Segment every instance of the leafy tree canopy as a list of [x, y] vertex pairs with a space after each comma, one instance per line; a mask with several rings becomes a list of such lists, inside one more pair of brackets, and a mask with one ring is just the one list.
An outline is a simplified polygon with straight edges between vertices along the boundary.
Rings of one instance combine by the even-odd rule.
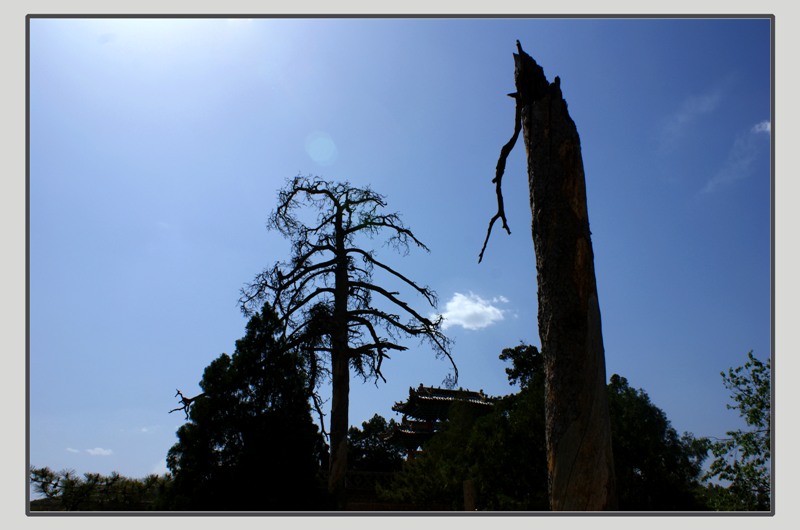
[[423, 507], [447, 506], [456, 510], [464, 509], [464, 482], [470, 480], [474, 484], [478, 510], [548, 510], [546, 455], [544, 432], [544, 381], [541, 355], [535, 347], [521, 344], [513, 348], [504, 349], [500, 358], [512, 362], [512, 367], [505, 369], [511, 384], [520, 383], [521, 392], [501, 398], [488, 414], [479, 415], [471, 408], [454, 404], [440, 431], [426, 443], [421, 453], [406, 464], [391, 486], [383, 494], [389, 500], [415, 503]]
[[168, 495], [173, 481], [169, 475], [160, 476], [153, 474], [141, 479], [134, 479], [122, 476], [115, 472], [108, 475], [89, 473], [80, 476], [71, 470], [54, 471], [47, 467], [40, 468], [30, 467], [29, 477], [35, 491], [43, 495], [44, 499], [31, 501], [31, 511], [133, 511], [166, 509], [163, 501]]
[[387, 435], [392, 432], [397, 423], [393, 420], [388, 421], [377, 413], [369, 421], [363, 422], [361, 429], [351, 425], [348, 433], [349, 453], [348, 460], [350, 469], [354, 471], [383, 472], [390, 472], [397, 471], [401, 468], [403, 460], [403, 451], [387, 440]]
[[715, 458], [706, 475], [707, 479], [720, 479], [729, 486], [712, 488], [711, 504], [715, 509], [728, 511], [749, 510], [769, 510], [771, 506], [771, 374], [770, 361], [762, 362], [750, 350], [744, 365], [721, 372], [724, 386], [730, 391], [733, 404], [728, 404], [726, 408], [738, 411], [749, 428], [727, 432], [728, 438], [711, 443], [711, 450]]
[[[489, 414], [477, 418], [454, 406], [442, 430], [433, 437], [415, 459], [407, 463], [385, 495], [392, 500], [424, 504], [444, 503], [455, 509], [463, 509], [463, 481], [472, 480], [475, 485], [478, 510], [544, 511], [549, 509], [545, 438], [544, 373], [542, 356], [537, 347], [521, 344], [502, 351], [500, 358], [512, 364], [506, 370], [510, 384], [520, 384], [520, 392], [501, 398]], [[608, 386], [614, 453], [620, 508], [624, 510], [703, 510], [703, 489], [700, 482], [701, 466], [708, 449], [703, 439], [695, 439], [690, 433], [679, 436], [671, 426], [664, 412], [654, 405], [644, 391], [632, 389], [625, 378], [614, 374]]]
[[312, 419], [309, 401], [310, 392], [304, 371], [303, 357], [283, 346], [281, 328], [268, 304], [248, 321], [245, 337], [237, 341], [234, 355], [222, 354], [205, 369], [201, 383], [203, 395], [194, 402], [189, 412], [190, 420], [178, 429], [178, 442], [168, 452], [167, 463], [175, 478], [175, 508], [211, 510], [276, 510], [313, 509], [318, 507], [319, 474], [325, 454], [324, 441]]
[[696, 439], [690, 432], [679, 435], [671, 425], [665, 413], [652, 403], [645, 390], [632, 388], [624, 377], [613, 374], [608, 385], [611, 424], [616, 477], [621, 510], [654, 511], [689, 511], [705, 509], [702, 499], [703, 495], [701, 480], [702, 464], [707, 454], [707, 442], [703, 439]]

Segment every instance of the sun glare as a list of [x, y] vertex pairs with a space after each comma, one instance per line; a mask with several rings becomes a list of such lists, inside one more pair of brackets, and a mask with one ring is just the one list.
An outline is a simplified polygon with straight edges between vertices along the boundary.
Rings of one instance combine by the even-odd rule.
[[249, 25], [249, 19], [179, 18], [110, 18], [108, 19], [89, 19], [81, 21], [86, 28], [95, 34], [100, 43], [117, 43], [126, 47], [156, 54], [166, 54], [186, 50], [193, 46], [218, 45], [222, 42], [227, 42], [241, 35], [241, 31]]

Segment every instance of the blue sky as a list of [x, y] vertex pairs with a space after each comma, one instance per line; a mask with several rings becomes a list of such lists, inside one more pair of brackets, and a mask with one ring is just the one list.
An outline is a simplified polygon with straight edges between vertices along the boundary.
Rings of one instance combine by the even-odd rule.
[[[552, 80], [557, 74], [581, 138], [608, 374], [618, 373], [649, 394], [678, 431], [716, 437], [740, 426], [718, 373], [744, 363], [749, 349], [764, 360], [771, 354], [770, 245], [771, 72], [769, 20], [597, 19], [31, 19], [30, 28], [30, 464], [136, 476], [165, 471], [165, 457], [184, 415], [167, 412], [178, 405], [175, 388], [193, 396], [205, 367], [244, 334], [245, 319], [237, 307], [239, 289], [264, 268], [289, 256], [289, 243], [264, 228], [279, 187], [290, 177], [303, 173], [374, 187], [432, 251], [403, 257], [379, 247], [379, 258], [437, 291], [460, 374], [459, 386], [496, 395], [511, 393], [498, 353], [522, 341], [538, 345], [535, 270], [523, 144], [509, 158], [504, 186], [511, 236], [495, 229], [482, 264], [477, 259], [495, 203], [492, 179], [500, 148], [513, 133], [513, 54], [517, 38]], [[440, 385], [449, 366], [413, 341], [383, 366], [388, 383], [351, 383], [350, 424], [358, 425], [376, 413], [399, 420], [390, 407], [417, 384]], [[408, 301], [427, 312], [423, 299], [406, 294]]]

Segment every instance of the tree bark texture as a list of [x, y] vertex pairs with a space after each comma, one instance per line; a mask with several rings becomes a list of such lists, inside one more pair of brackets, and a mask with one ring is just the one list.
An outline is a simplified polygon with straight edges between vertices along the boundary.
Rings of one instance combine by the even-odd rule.
[[613, 510], [617, 507], [601, 321], [587, 208], [585, 180], [579, 136], [562, 95], [559, 77], [549, 84], [542, 69], [518, 44], [519, 54], [514, 54], [516, 94], [527, 157], [533, 239], [536, 257], [538, 292], [538, 323], [546, 376], [546, 435], [551, 509], [572, 511]]

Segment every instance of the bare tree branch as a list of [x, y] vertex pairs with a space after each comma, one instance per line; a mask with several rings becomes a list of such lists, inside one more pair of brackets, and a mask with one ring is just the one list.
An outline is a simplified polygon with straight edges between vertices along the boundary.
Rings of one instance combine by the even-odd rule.
[[[295, 312], [303, 308], [308, 303], [310, 299], [306, 297], [306, 285], [313, 282], [318, 277], [333, 274], [334, 270], [328, 267], [317, 271], [315, 271], [298, 281], [296, 281], [294, 286], [282, 283], [274, 288], [275, 296], [273, 303], [274, 307], [280, 309], [281, 319], [287, 326], [292, 326], [296, 325], [289, 317]], [[324, 289], [331, 289], [326, 283]]]
[[369, 283], [358, 281], [350, 282], [350, 285], [376, 292], [382, 295], [387, 299], [404, 310], [420, 322], [427, 328], [433, 326], [433, 323], [427, 318], [421, 315], [406, 303], [394, 296], [400, 293], [388, 291], [379, 286]]
[[189, 420], [189, 409], [193, 402], [197, 399], [206, 395], [202, 393], [196, 396], [190, 398], [183, 395], [181, 391], [176, 389], [177, 390], [175, 397], [180, 395], [181, 399], [180, 400], [182, 404], [181, 406], [171, 410], [168, 412], [170, 413], [182, 410], [185, 412], [186, 419]]
[[479, 264], [482, 260], [492, 231], [493, 226], [499, 218], [502, 222], [502, 226], [510, 236], [511, 232], [507, 222], [504, 206], [504, 201], [502, 191], [502, 179], [505, 169], [507, 158], [515, 145], [521, 130], [521, 106], [519, 97], [515, 92], [508, 95], [516, 100], [515, 112], [514, 133], [509, 141], [501, 148], [501, 152], [496, 167], [496, 174], [492, 181], [496, 186], [496, 192], [498, 208], [496, 214], [490, 219], [486, 237], [479, 255]]
[[388, 325], [387, 329], [391, 334], [392, 328], [399, 330], [410, 336], [417, 337], [421, 336], [432, 343], [435, 347], [437, 356], [444, 356], [449, 360], [454, 371], [454, 381], [457, 382], [458, 374], [458, 370], [449, 350], [450, 340], [442, 333], [438, 329], [441, 323], [441, 317], [435, 322], [428, 321], [430, 325], [414, 326], [400, 322], [397, 315], [393, 315], [374, 308], [369, 308], [350, 312], [349, 314], [351, 318], [364, 317], [370, 318], [371, 317]]
[[319, 287], [310, 294], [306, 296], [300, 301], [285, 309], [285, 313], [280, 317], [282, 321], [287, 322], [290, 316], [307, 305], [309, 303], [318, 296], [325, 293], [334, 294], [335, 292], [334, 288], [324, 287]]
[[[421, 338], [431, 343], [437, 356], [447, 356], [457, 377], [457, 370], [449, 350], [450, 342], [441, 331], [442, 320], [426, 318], [402, 299], [399, 291], [373, 283], [372, 276], [375, 266], [388, 273], [390, 279], [421, 294], [434, 309], [437, 297], [432, 290], [416, 283], [357, 244], [356, 237], [386, 235], [386, 244], [396, 251], [407, 253], [411, 246], [430, 251], [403, 223], [397, 213], [384, 214], [379, 210], [386, 206], [385, 198], [368, 188], [355, 188], [346, 183], [334, 183], [317, 178], [297, 176], [278, 194], [278, 205], [271, 214], [267, 226], [278, 231], [293, 242], [291, 259], [259, 274], [253, 283], [243, 290], [240, 302], [245, 312], [256, 302], [269, 298], [285, 330], [286, 344], [298, 349], [307, 361], [313, 388], [328, 374], [332, 384], [332, 400], [330, 424], [331, 462], [329, 489], [337, 497], [342, 491], [346, 458], [347, 418], [350, 366], [366, 379], [385, 380], [381, 365], [389, 350], [402, 351], [408, 349], [395, 340], [401, 335]], [[399, 317], [372, 307], [373, 293], [401, 309], [410, 318], [408, 323], [401, 322]], [[309, 207], [319, 211], [315, 224], [308, 226], [295, 214], [300, 207]], [[312, 399], [322, 422], [321, 401], [315, 389]], [[324, 374], [321, 367], [324, 360], [330, 360], [331, 370]], [[381, 328], [390, 338], [380, 337]]]
[[274, 270], [278, 281], [278, 285], [270, 286], [271, 290], [277, 288], [281, 285], [287, 286], [293, 284], [301, 277], [320, 268], [329, 267], [335, 264], [335, 258], [315, 264], [309, 264], [308, 261], [313, 255], [323, 251], [334, 251], [333, 247], [325, 245], [318, 246], [314, 246], [302, 257], [302, 261], [298, 261], [290, 271], [284, 273], [277, 266]]
[[361, 249], [358, 248], [348, 249], [349, 253], [357, 253], [363, 256], [364, 260], [373, 265], [377, 266], [393, 275], [405, 283], [413, 288], [418, 292], [423, 295], [431, 306], [435, 307], [438, 302], [435, 294], [428, 287], [421, 287], [414, 282], [392, 268], [375, 259], [372, 254]]

